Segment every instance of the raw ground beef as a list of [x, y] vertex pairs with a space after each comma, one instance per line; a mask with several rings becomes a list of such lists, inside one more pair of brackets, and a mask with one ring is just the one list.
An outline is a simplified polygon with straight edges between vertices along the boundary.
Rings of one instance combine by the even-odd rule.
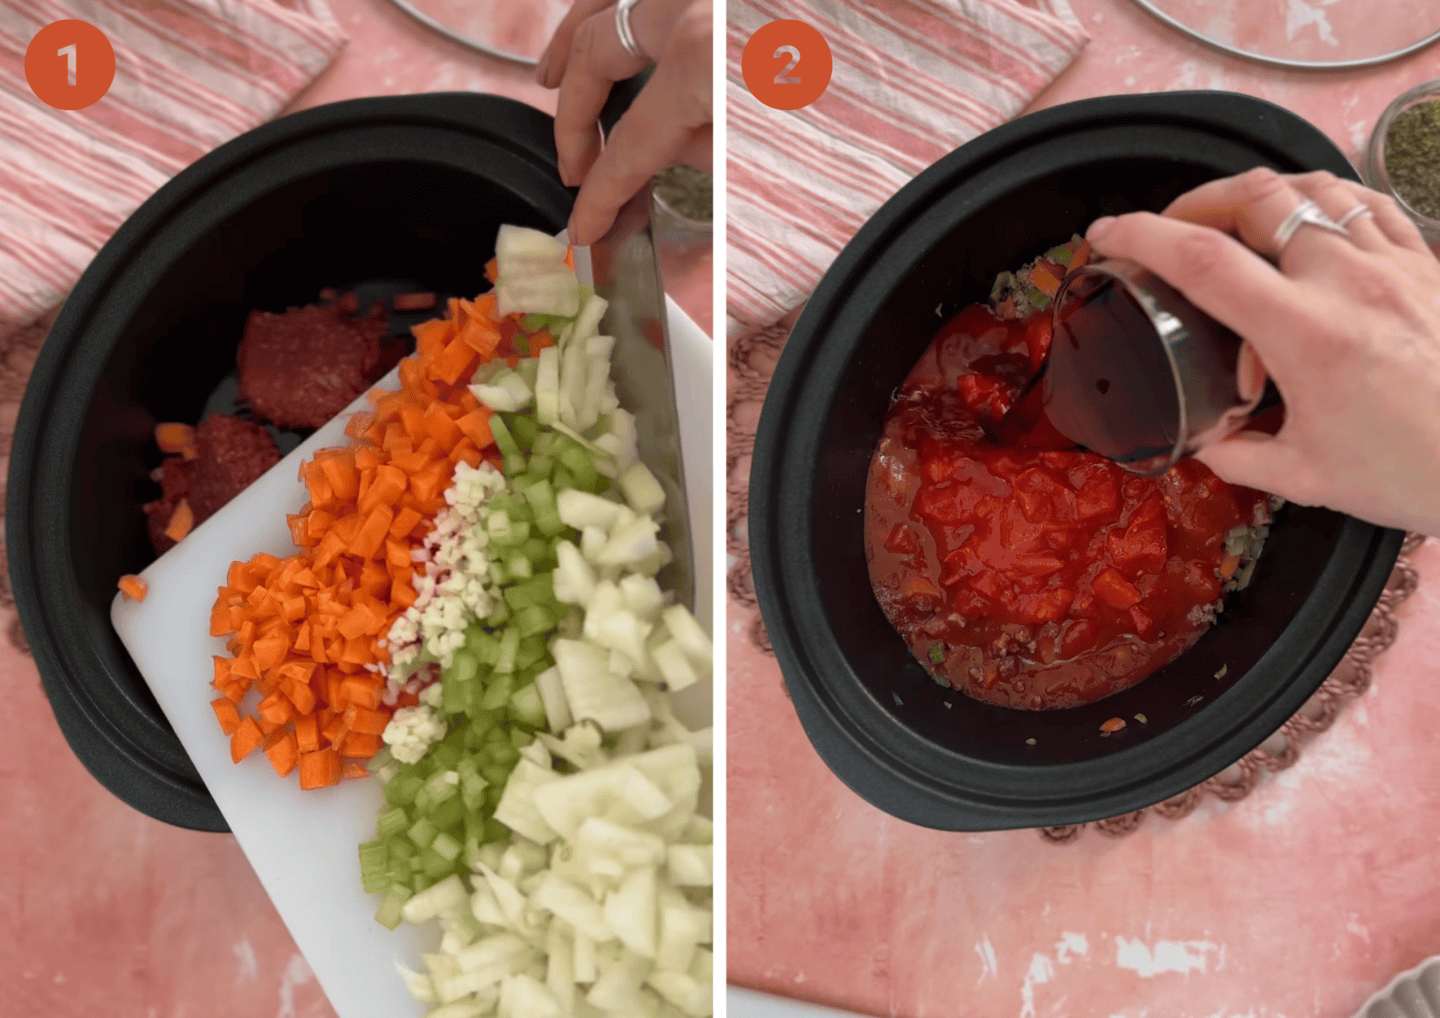
[[280, 453], [270, 435], [258, 424], [232, 416], [210, 415], [196, 430], [198, 458], [188, 461], [179, 455], [167, 457], [160, 467], [161, 498], [145, 505], [149, 535], [157, 554], [162, 554], [176, 543], [163, 533], [178, 502], [183, 498], [187, 500], [194, 514], [195, 525], [202, 523], [279, 461]]
[[351, 319], [340, 306], [309, 306], [280, 313], [251, 311], [239, 350], [239, 398], [248, 402], [256, 414], [285, 428], [318, 428], [338, 414], [398, 360], [395, 344], [382, 344], [388, 327], [384, 305], [377, 303], [366, 316]]

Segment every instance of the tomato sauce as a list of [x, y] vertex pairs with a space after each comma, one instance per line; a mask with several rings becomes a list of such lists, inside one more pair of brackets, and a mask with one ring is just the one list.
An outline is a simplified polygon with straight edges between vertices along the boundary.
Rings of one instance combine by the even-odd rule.
[[865, 517], [867, 558], [873, 590], [886, 617], [936, 679], [989, 704], [1036, 710], [1082, 705], [1132, 686], [1190, 648], [1211, 622], [1222, 595], [1226, 531], [1269, 522], [1267, 495], [1226, 484], [1195, 460], [1185, 460], [1160, 477], [1137, 477], [1042, 430], [1020, 434], [999, 424], [1046, 358], [1051, 337], [1048, 312], [1006, 322], [978, 304], [949, 321], [902, 383], [869, 470]]

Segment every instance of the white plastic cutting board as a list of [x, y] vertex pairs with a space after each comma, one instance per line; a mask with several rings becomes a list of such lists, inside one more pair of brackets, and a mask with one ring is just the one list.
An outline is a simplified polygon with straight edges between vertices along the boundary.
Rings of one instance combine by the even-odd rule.
[[[375, 818], [384, 801], [378, 781], [347, 781], [336, 787], [301, 793], [295, 774], [282, 781], [259, 751], [235, 766], [211, 708], [212, 654], [225, 654], [224, 639], [208, 637], [210, 611], [231, 562], [263, 551], [280, 556], [294, 553], [285, 516], [300, 509], [307, 497], [297, 469], [320, 448], [345, 444], [344, 424], [350, 412], [369, 407], [363, 396], [142, 573], [150, 589], [144, 602], [113, 601], [112, 621], [340, 1018], [409, 1018], [429, 1009], [411, 999], [392, 964], [397, 957], [418, 968], [420, 951], [435, 949], [434, 935], [405, 925], [392, 934], [372, 919], [380, 901], [360, 888], [357, 846], [375, 837]], [[667, 297], [691, 527], [695, 538], [696, 616], [712, 631], [711, 340]], [[693, 729], [711, 724], [712, 683], [708, 680], [681, 697], [676, 709]], [[394, 371], [379, 386], [399, 388]]]

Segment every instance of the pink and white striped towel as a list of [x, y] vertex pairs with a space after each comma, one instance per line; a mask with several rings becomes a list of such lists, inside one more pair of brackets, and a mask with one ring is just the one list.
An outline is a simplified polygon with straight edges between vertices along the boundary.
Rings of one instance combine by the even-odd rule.
[[[97, 250], [144, 200], [175, 174], [220, 144], [270, 119], [326, 69], [346, 43], [324, 0], [0, 0], [0, 335], [27, 324], [63, 300]], [[44, 25], [73, 17], [103, 30], [116, 52], [116, 75], [110, 90], [99, 102], [81, 111], [58, 111], [38, 101], [26, 83], [23, 64], [27, 44]]]
[[[805, 301], [835, 256], [873, 212], [912, 177], [958, 145], [1015, 116], [1071, 63], [1088, 38], [1064, 0], [730, 0], [727, 37], [727, 310], [729, 335], [777, 321]], [[825, 93], [811, 107], [789, 112], [765, 108], [746, 89], [740, 68], [744, 43], [761, 25], [780, 19], [804, 20], [824, 36], [833, 54], [833, 76]]]

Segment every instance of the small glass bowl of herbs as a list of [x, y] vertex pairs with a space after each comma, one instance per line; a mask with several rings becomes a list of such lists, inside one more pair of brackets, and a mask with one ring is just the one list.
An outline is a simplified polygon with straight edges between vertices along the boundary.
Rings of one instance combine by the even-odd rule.
[[1416, 224], [1425, 240], [1430, 243], [1440, 242], [1440, 78], [1416, 85], [1398, 97], [1380, 116], [1369, 141], [1364, 176], [1369, 187], [1392, 196]]

